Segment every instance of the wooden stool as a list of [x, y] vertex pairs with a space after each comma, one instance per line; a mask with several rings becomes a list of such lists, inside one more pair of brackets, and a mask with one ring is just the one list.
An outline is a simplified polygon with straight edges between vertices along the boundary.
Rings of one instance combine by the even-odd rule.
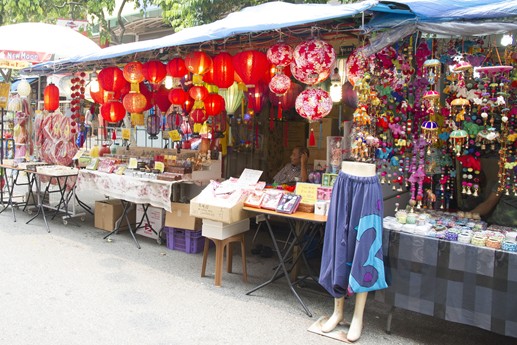
[[243, 277], [243, 281], [247, 283], [246, 259], [244, 233], [241, 233], [222, 240], [206, 237], [204, 247], [201, 277], [205, 276], [208, 252], [209, 248], [210, 240], [215, 243], [216, 248], [215, 259], [216, 257], [215, 266], [215, 286], [221, 287], [223, 260], [224, 250], [226, 247], [227, 267], [227, 272], [232, 274], [232, 262], [233, 252], [231, 244], [235, 242], [240, 242], [241, 246], [242, 265]]

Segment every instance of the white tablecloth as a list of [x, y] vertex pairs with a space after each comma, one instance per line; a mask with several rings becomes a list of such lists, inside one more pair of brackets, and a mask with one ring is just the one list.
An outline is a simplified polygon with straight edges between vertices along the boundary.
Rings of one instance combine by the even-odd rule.
[[149, 204], [156, 207], [171, 211], [171, 200], [172, 184], [182, 182], [180, 181], [171, 181], [153, 180], [130, 177], [130, 176], [111, 174], [88, 170], [79, 170], [76, 186], [76, 191], [89, 191], [94, 190], [113, 198], [116, 198], [139, 204]]

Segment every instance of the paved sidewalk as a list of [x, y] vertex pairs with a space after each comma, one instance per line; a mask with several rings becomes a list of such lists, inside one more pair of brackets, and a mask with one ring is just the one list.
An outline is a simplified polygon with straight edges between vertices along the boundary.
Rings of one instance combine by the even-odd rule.
[[[224, 273], [222, 288], [213, 287], [214, 253], [211, 249], [207, 270], [209, 277], [200, 278], [202, 254], [188, 254], [170, 250], [150, 239], [137, 237], [143, 249], [138, 250], [128, 232], [123, 232], [108, 242], [102, 239], [106, 232], [93, 228], [93, 217], [88, 215], [84, 221], [70, 221], [66, 226], [58, 219], [49, 222], [51, 232], [47, 233], [41, 217], [26, 225], [29, 216], [16, 209], [18, 222], [14, 223], [9, 209], [0, 215], [0, 344], [19, 345], [68, 345], [73, 344], [94, 345], [250, 344], [337, 344], [341, 342], [308, 332], [307, 328], [321, 316], [331, 313], [334, 300], [324, 293], [308, 288], [297, 289], [314, 315], [311, 319], [307, 316], [282, 279], [248, 296], [244, 292], [269, 278], [276, 261], [251, 254], [249, 249], [253, 233], [249, 231], [248, 252], [249, 283], [242, 283], [240, 259], [234, 259], [234, 274]], [[515, 344], [517, 340], [472, 327], [448, 322], [401, 310], [395, 310], [391, 336], [384, 332], [388, 307], [375, 301], [369, 296], [365, 317], [365, 325], [360, 344]], [[89, 204], [103, 197], [98, 195], [80, 195]], [[353, 299], [347, 302], [346, 314], [349, 319], [353, 309]], [[258, 240], [269, 246], [266, 235]]]

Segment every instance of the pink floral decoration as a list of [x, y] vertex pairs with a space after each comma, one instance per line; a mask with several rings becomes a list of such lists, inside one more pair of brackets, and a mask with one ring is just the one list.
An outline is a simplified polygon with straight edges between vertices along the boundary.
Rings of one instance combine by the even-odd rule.
[[322, 71], [321, 73], [317, 73], [313, 71], [308, 71], [303, 69], [298, 66], [293, 62], [290, 66], [291, 72], [294, 77], [299, 81], [305, 84], [314, 85], [321, 82], [325, 80], [329, 77], [330, 73], [330, 69]]
[[280, 42], [270, 47], [267, 51], [267, 57], [270, 63], [271, 63], [278, 67], [283, 67], [287, 66], [292, 62], [293, 58], [293, 48], [287, 44]]
[[269, 88], [271, 91], [277, 95], [282, 95], [286, 93], [289, 89], [291, 85], [291, 79], [284, 74], [276, 74], [271, 80], [269, 84]]
[[305, 41], [298, 45], [294, 50], [293, 56], [295, 64], [305, 73], [316, 73], [318, 74], [330, 69], [336, 59], [336, 54], [334, 48], [326, 42], [322, 40], [315, 39], [313, 40]]
[[311, 121], [315, 121], [320, 119], [328, 115], [332, 109], [333, 103], [329, 93], [319, 88], [310, 88], [312, 89], [307, 89], [301, 92], [296, 99], [295, 108], [298, 114], [303, 117]]

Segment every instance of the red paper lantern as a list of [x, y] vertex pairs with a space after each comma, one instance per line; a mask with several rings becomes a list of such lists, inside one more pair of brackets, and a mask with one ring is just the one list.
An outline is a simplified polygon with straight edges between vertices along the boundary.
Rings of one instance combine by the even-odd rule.
[[44, 90], [44, 109], [48, 111], [52, 112], [59, 108], [59, 90], [57, 86], [51, 83], [51, 84], [47, 85]]
[[197, 101], [202, 101], [207, 97], [209, 93], [205, 86], [194, 86], [190, 88], [189, 93], [190, 97]]
[[168, 96], [170, 103], [176, 105], [182, 105], [187, 99], [189, 95], [183, 89], [179, 88], [175, 88], [175, 89], [170, 90]]
[[203, 76], [202, 81], [207, 84], [214, 84], [214, 72], [212, 67], [210, 70], [206, 72]]
[[123, 89], [127, 82], [124, 77], [122, 70], [116, 67], [108, 67], [101, 70], [98, 75], [98, 80], [99, 84], [103, 89], [107, 91], [118, 92]]
[[332, 109], [333, 103], [329, 93], [319, 88], [315, 88], [313, 89], [307, 89], [301, 92], [296, 99], [295, 106], [296, 110], [300, 116], [304, 117], [310, 121], [318, 120], [328, 115]]
[[131, 92], [124, 96], [123, 101], [123, 105], [126, 110], [131, 113], [140, 113], [144, 111], [147, 105], [147, 101], [146, 97], [142, 94], [141, 93]]
[[234, 80], [234, 75], [235, 69], [234, 69], [232, 56], [226, 52], [222, 52], [214, 57], [212, 70], [213, 72], [213, 83], [220, 88], [229, 88], [233, 84]]
[[142, 82], [145, 78], [143, 74], [143, 64], [137, 61], [134, 61], [129, 63], [124, 66], [123, 73], [124, 78], [130, 83], [138, 83]]
[[144, 95], [147, 101], [144, 111], [149, 110], [153, 105], [153, 94], [149, 89], [147, 85], [143, 82], [142, 82], [140, 83], [139, 84], [139, 90], [142, 95]]
[[186, 101], [183, 103], [182, 108], [183, 109], [185, 113], [190, 113], [190, 112], [192, 109], [195, 101], [189, 96], [188, 96]]
[[125, 116], [126, 114], [126, 109], [125, 109], [123, 104], [119, 101], [111, 101], [102, 105], [100, 111], [101, 111], [101, 115], [105, 121], [110, 122], [118, 122], [122, 120]]
[[248, 108], [253, 110], [255, 113], [259, 113], [262, 109], [265, 100], [265, 96], [267, 91], [267, 87], [265, 83], [261, 82], [259, 82], [255, 87], [251, 88], [249, 88], [247, 93], [248, 101]]
[[160, 61], [156, 60], [152, 60], [147, 62], [143, 64], [143, 74], [146, 80], [155, 85], [161, 83], [167, 75], [167, 71], [165, 65]]
[[205, 108], [207, 116], [214, 116], [222, 112], [225, 108], [225, 101], [223, 97], [218, 94], [214, 93], [210, 93], [204, 100]]
[[270, 47], [267, 51], [267, 57], [270, 62], [281, 69], [287, 66], [292, 62], [293, 58], [293, 48], [287, 44], [280, 42]]
[[186, 67], [185, 62], [182, 58], [176, 57], [169, 61], [166, 66], [167, 74], [175, 78], [181, 78], [185, 76], [188, 72], [187, 68]]
[[256, 50], [248, 50], [237, 53], [233, 58], [233, 63], [235, 70], [247, 87], [254, 87], [263, 76], [269, 66], [266, 54]]
[[336, 58], [335, 50], [334, 50], [333, 46], [322, 40], [315, 39], [303, 42], [294, 48], [293, 56], [295, 64], [305, 73], [311, 73], [313, 72], [318, 74], [326, 70], [329, 70], [334, 63]]
[[203, 109], [194, 109], [194, 110], [190, 112], [190, 117], [193, 121], [195, 123], [203, 123], [208, 119], [208, 115], [206, 113]]
[[288, 91], [291, 86], [291, 79], [284, 74], [276, 74], [271, 80], [269, 84], [269, 89], [274, 93], [279, 96], [284, 94]]
[[171, 103], [168, 97], [170, 91], [166, 89], [164, 85], [161, 85], [159, 89], [153, 93], [153, 102], [162, 112], [166, 112], [169, 108], [171, 105]]
[[184, 61], [186, 66], [187, 70], [194, 74], [202, 75], [208, 72], [212, 67], [212, 59], [209, 55], [202, 51], [193, 51], [186, 56]]

